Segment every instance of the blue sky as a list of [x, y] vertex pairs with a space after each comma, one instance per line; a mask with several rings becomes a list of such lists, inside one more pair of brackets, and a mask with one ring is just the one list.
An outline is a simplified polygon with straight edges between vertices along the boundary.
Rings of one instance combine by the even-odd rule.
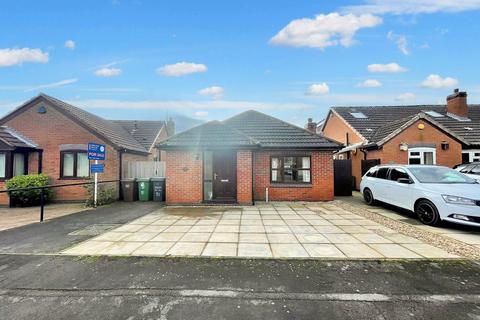
[[168, 111], [204, 120], [221, 119], [247, 109], [256, 109], [300, 125], [309, 117], [321, 120], [331, 105], [390, 105], [443, 103], [446, 96], [456, 87], [467, 90], [470, 103], [480, 103], [480, 84], [478, 59], [480, 27], [480, 0], [400, 0], [324, 1], [287, 0], [197, 1], [96, 0], [74, 1], [3, 1], [0, 13], [0, 115], [41, 92], [66, 100], [107, 118], [118, 119], [163, 119]]

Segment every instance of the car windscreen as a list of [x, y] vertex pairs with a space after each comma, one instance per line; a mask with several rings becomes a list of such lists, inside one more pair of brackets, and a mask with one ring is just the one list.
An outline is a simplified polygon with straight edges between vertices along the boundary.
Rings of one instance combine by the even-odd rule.
[[450, 184], [461, 183], [472, 184], [476, 183], [474, 179], [472, 179], [463, 174], [451, 169], [442, 167], [410, 167], [409, 169], [412, 174], [422, 183], [429, 183]]

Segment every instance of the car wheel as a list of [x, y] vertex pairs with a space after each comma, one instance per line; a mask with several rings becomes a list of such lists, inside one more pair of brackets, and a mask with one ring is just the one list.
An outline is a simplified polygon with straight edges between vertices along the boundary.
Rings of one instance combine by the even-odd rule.
[[440, 221], [440, 217], [438, 211], [436, 207], [431, 201], [427, 200], [421, 200], [416, 204], [415, 209], [415, 213], [419, 219], [423, 224], [434, 226], [434, 225], [438, 225]]
[[364, 201], [369, 205], [373, 205], [375, 204], [375, 200], [373, 196], [373, 194], [370, 189], [366, 188], [365, 190], [364, 188], [363, 195]]

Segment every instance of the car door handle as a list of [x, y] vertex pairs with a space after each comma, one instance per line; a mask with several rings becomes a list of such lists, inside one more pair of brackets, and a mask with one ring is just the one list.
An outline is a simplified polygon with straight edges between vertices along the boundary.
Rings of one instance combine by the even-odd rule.
[[218, 176], [215, 172], [214, 174], [214, 180], [217, 180], [217, 176]]

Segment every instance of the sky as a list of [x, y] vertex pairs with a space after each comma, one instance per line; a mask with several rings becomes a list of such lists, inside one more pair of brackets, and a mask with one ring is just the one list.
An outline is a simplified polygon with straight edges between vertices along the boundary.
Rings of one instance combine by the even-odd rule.
[[324, 119], [330, 106], [434, 104], [444, 103], [447, 95], [456, 87], [469, 93], [469, 103], [480, 103], [479, 53], [480, 49], [480, 0], [376, 0], [342, 1], [272, 0], [213, 1], [177, 0], [173, 1], [121, 0], [45, 1], [4, 0], [0, 12], [0, 116], [42, 92], [69, 102], [109, 119], [164, 119], [167, 115], [176, 113], [200, 120], [223, 119], [245, 110], [255, 109], [302, 126], [310, 117], [317, 121]]

